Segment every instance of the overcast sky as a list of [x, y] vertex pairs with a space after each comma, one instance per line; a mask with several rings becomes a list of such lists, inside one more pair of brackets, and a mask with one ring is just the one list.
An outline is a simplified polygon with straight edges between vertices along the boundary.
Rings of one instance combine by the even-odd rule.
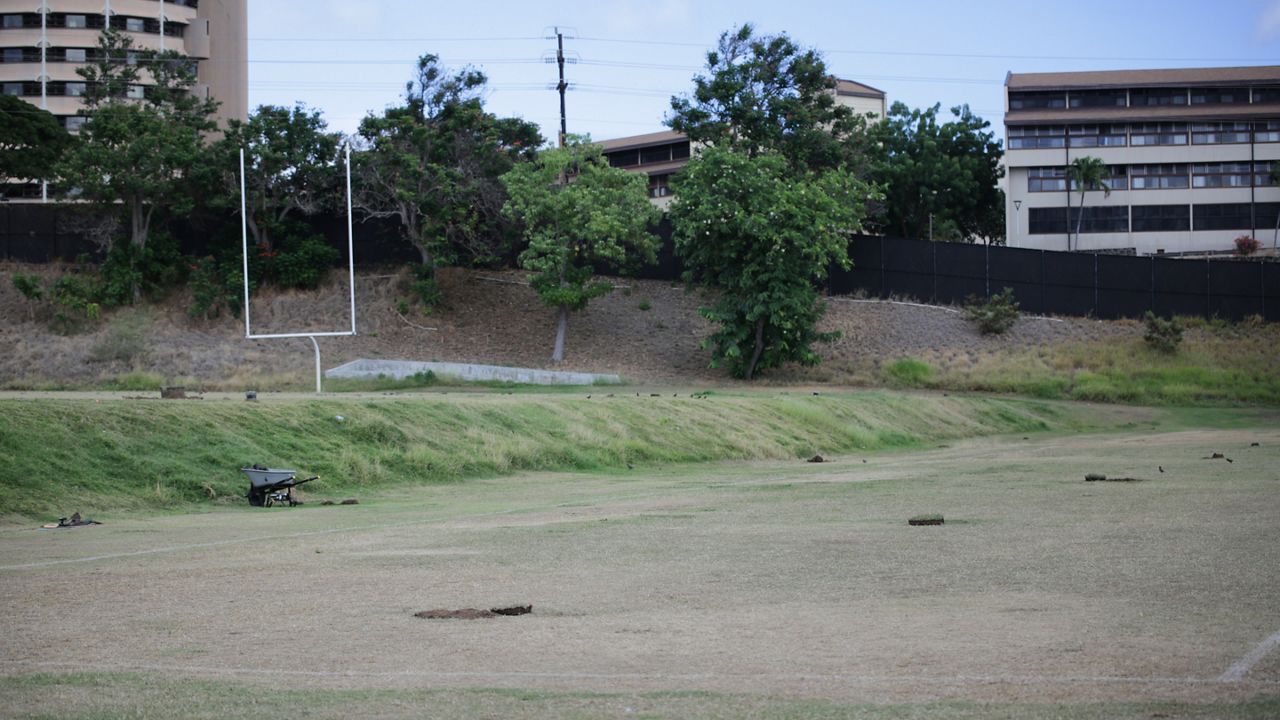
[[554, 57], [554, 27], [564, 31], [566, 55], [578, 61], [567, 66], [569, 132], [588, 133], [596, 140], [661, 130], [673, 94], [686, 93], [720, 32], [751, 21], [762, 34], [787, 33], [801, 45], [822, 51], [833, 74], [885, 90], [889, 99], [920, 108], [940, 102], [944, 109], [963, 103], [1001, 129], [1005, 72], [1020, 72], [1280, 64], [1280, 0], [1078, 0], [1050, 2], [1035, 0], [859, 0], [846, 2], [683, 0], [597, 0], [593, 2], [366, 0], [250, 0], [249, 5], [249, 105], [303, 103], [321, 110], [332, 129], [352, 133], [363, 116], [397, 102], [417, 56], [434, 52], [450, 67], [473, 65], [488, 75], [487, 109], [501, 116], [519, 116], [542, 125], [545, 137], [554, 137], [558, 126], [556, 66], [543, 60]]

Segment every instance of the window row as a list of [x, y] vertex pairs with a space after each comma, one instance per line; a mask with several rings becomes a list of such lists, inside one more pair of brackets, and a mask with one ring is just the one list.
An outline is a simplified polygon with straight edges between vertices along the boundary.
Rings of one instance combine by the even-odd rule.
[[1256, 122], [1154, 123], [1137, 123], [1130, 125], [1079, 125], [1011, 126], [1007, 128], [1008, 149], [1037, 149], [1141, 146], [1166, 146], [1280, 142], [1280, 119]]
[[1280, 102], [1280, 85], [1255, 87], [1150, 88], [1067, 91], [1013, 91], [1008, 93], [1009, 110], [1025, 110], [1112, 107], [1143, 107], [1221, 105]]
[[[69, 62], [76, 63], [97, 62], [103, 57], [99, 48], [54, 47], [47, 50], [45, 61], [50, 62]], [[4, 49], [0, 53], [0, 62], [9, 63], [37, 63], [41, 61], [40, 48], [36, 47], [9, 47]], [[136, 64], [139, 56], [137, 51], [128, 51], [127, 60], [128, 64]]]
[[1030, 208], [1029, 217], [1029, 234], [1052, 234], [1061, 235], [1076, 232], [1077, 222], [1081, 233], [1173, 232], [1229, 230], [1233, 231], [1275, 227], [1280, 208], [1280, 203], [1231, 203], [1226, 204], [1168, 205], [1142, 205], [1111, 207], [1084, 207], [1082, 219], [1080, 207]]
[[668, 162], [690, 158], [690, 145], [688, 141], [639, 149], [632, 149], [609, 152], [605, 154], [611, 166], [618, 167], [632, 167], [640, 165]]
[[[1108, 176], [1103, 180], [1110, 191], [1127, 190], [1250, 187], [1262, 187], [1276, 185], [1272, 173], [1280, 164], [1274, 161], [1177, 164], [1119, 165], [1107, 166]], [[1077, 183], [1069, 182], [1066, 166], [1034, 167], [1028, 169], [1028, 192], [1057, 192], [1078, 190]]]
[[[101, 14], [48, 13], [45, 28], [94, 29], [101, 30], [106, 28], [108, 17]], [[162, 29], [160, 19], [118, 15], [110, 15], [110, 28], [130, 32], [160, 34]], [[40, 13], [23, 13], [0, 15], [0, 29], [40, 29], [42, 25]], [[185, 31], [185, 23], [168, 20], [162, 25], [165, 36], [182, 37]]]
[[[87, 82], [77, 81], [51, 81], [45, 84], [44, 95], [49, 96], [81, 97], [85, 95], [88, 87]], [[28, 81], [26, 82], [5, 82], [0, 85], [0, 92], [6, 95], [33, 97], [42, 96], [41, 83]], [[126, 92], [126, 97], [140, 99], [146, 97], [146, 86], [140, 85], [130, 85]]]

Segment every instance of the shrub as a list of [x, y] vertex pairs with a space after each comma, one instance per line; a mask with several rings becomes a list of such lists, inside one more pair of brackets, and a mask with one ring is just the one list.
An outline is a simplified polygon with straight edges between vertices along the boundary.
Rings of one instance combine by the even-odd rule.
[[922, 361], [910, 358], [892, 362], [886, 369], [888, 376], [902, 385], [918, 387], [927, 385], [932, 373], [931, 366]]
[[41, 299], [43, 295], [43, 290], [42, 285], [38, 276], [33, 274], [27, 275], [20, 273], [14, 273], [11, 278], [13, 286], [29, 301], [37, 301]]
[[1002, 334], [1013, 326], [1019, 315], [1019, 304], [1014, 298], [1012, 288], [1007, 287], [983, 301], [971, 295], [966, 303], [965, 313], [967, 318], [977, 324], [982, 334]]
[[1143, 338], [1149, 346], [1157, 351], [1169, 354], [1176, 353], [1182, 340], [1183, 326], [1177, 318], [1165, 319], [1159, 317], [1148, 310], [1145, 315], [1146, 330]]
[[652, 307], [649, 300], [646, 299], [641, 301], [638, 305], [638, 309], [641, 311], [649, 311]]
[[1246, 235], [1242, 235], [1234, 239], [1237, 254], [1243, 256], [1247, 256], [1252, 254], [1258, 250], [1261, 244], [1256, 238]]
[[442, 293], [434, 274], [434, 268], [429, 265], [424, 264], [413, 267], [415, 281], [411, 284], [410, 289], [422, 304], [425, 311], [429, 312], [442, 301]]
[[315, 289], [323, 279], [328, 270], [336, 264], [341, 257], [338, 250], [328, 245], [320, 235], [314, 235], [298, 241], [286, 241], [284, 248], [272, 256], [274, 277], [281, 286], [288, 288]]

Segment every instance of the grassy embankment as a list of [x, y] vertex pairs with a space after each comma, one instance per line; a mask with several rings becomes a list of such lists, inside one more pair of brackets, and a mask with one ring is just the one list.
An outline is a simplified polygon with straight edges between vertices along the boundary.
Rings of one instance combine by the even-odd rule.
[[237, 468], [254, 463], [321, 475], [322, 481], [306, 486], [313, 495], [332, 496], [401, 483], [438, 483], [525, 470], [612, 470], [629, 465], [741, 459], [778, 459], [917, 446], [949, 438], [1081, 428], [1083, 409], [1035, 401], [977, 397], [945, 397], [879, 392], [809, 395], [610, 396], [598, 389], [575, 395], [428, 394], [379, 398], [173, 401], [53, 399], [0, 400], [0, 516], [11, 520], [64, 515], [75, 509], [87, 514], [126, 510], [192, 509], [239, 501], [248, 482]]
[[961, 352], [931, 353], [918, 358], [901, 359], [885, 365], [872, 381], [895, 387], [1003, 392], [1042, 398], [1153, 405], [1224, 405], [1231, 404], [1280, 405], [1280, 328], [1258, 324], [1207, 323], [1203, 320], [1183, 319], [1190, 329], [1178, 353], [1169, 355], [1149, 348], [1139, 337], [1125, 340], [1065, 343], [1036, 347], [1009, 348], [980, 356]]

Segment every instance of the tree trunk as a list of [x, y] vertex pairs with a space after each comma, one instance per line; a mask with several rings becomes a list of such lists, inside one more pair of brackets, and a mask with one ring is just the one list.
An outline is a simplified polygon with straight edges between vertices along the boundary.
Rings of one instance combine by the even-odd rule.
[[135, 197], [130, 200], [131, 220], [131, 243], [138, 248], [144, 248], [147, 240], [147, 230], [146, 213], [144, 212], [143, 203], [140, 198]]
[[562, 362], [564, 355], [564, 344], [569, 316], [569, 310], [568, 306], [563, 304], [558, 307], [557, 314], [557, 327], [553, 350], [552, 363], [558, 363]]
[[[1083, 206], [1085, 199], [1085, 195], [1082, 191], [1081, 199], [1081, 203], [1078, 209], [1078, 213], [1077, 224], [1075, 232], [1076, 249], [1078, 250], [1083, 216]], [[1069, 241], [1068, 251], [1072, 250], [1071, 249]]]
[[763, 332], [766, 318], [762, 317], [756, 321], [754, 348], [752, 356], [749, 363], [745, 369], [744, 375], [744, 379], [748, 381], [753, 380], [754, 371], [762, 354], [764, 347], [764, 343]]

